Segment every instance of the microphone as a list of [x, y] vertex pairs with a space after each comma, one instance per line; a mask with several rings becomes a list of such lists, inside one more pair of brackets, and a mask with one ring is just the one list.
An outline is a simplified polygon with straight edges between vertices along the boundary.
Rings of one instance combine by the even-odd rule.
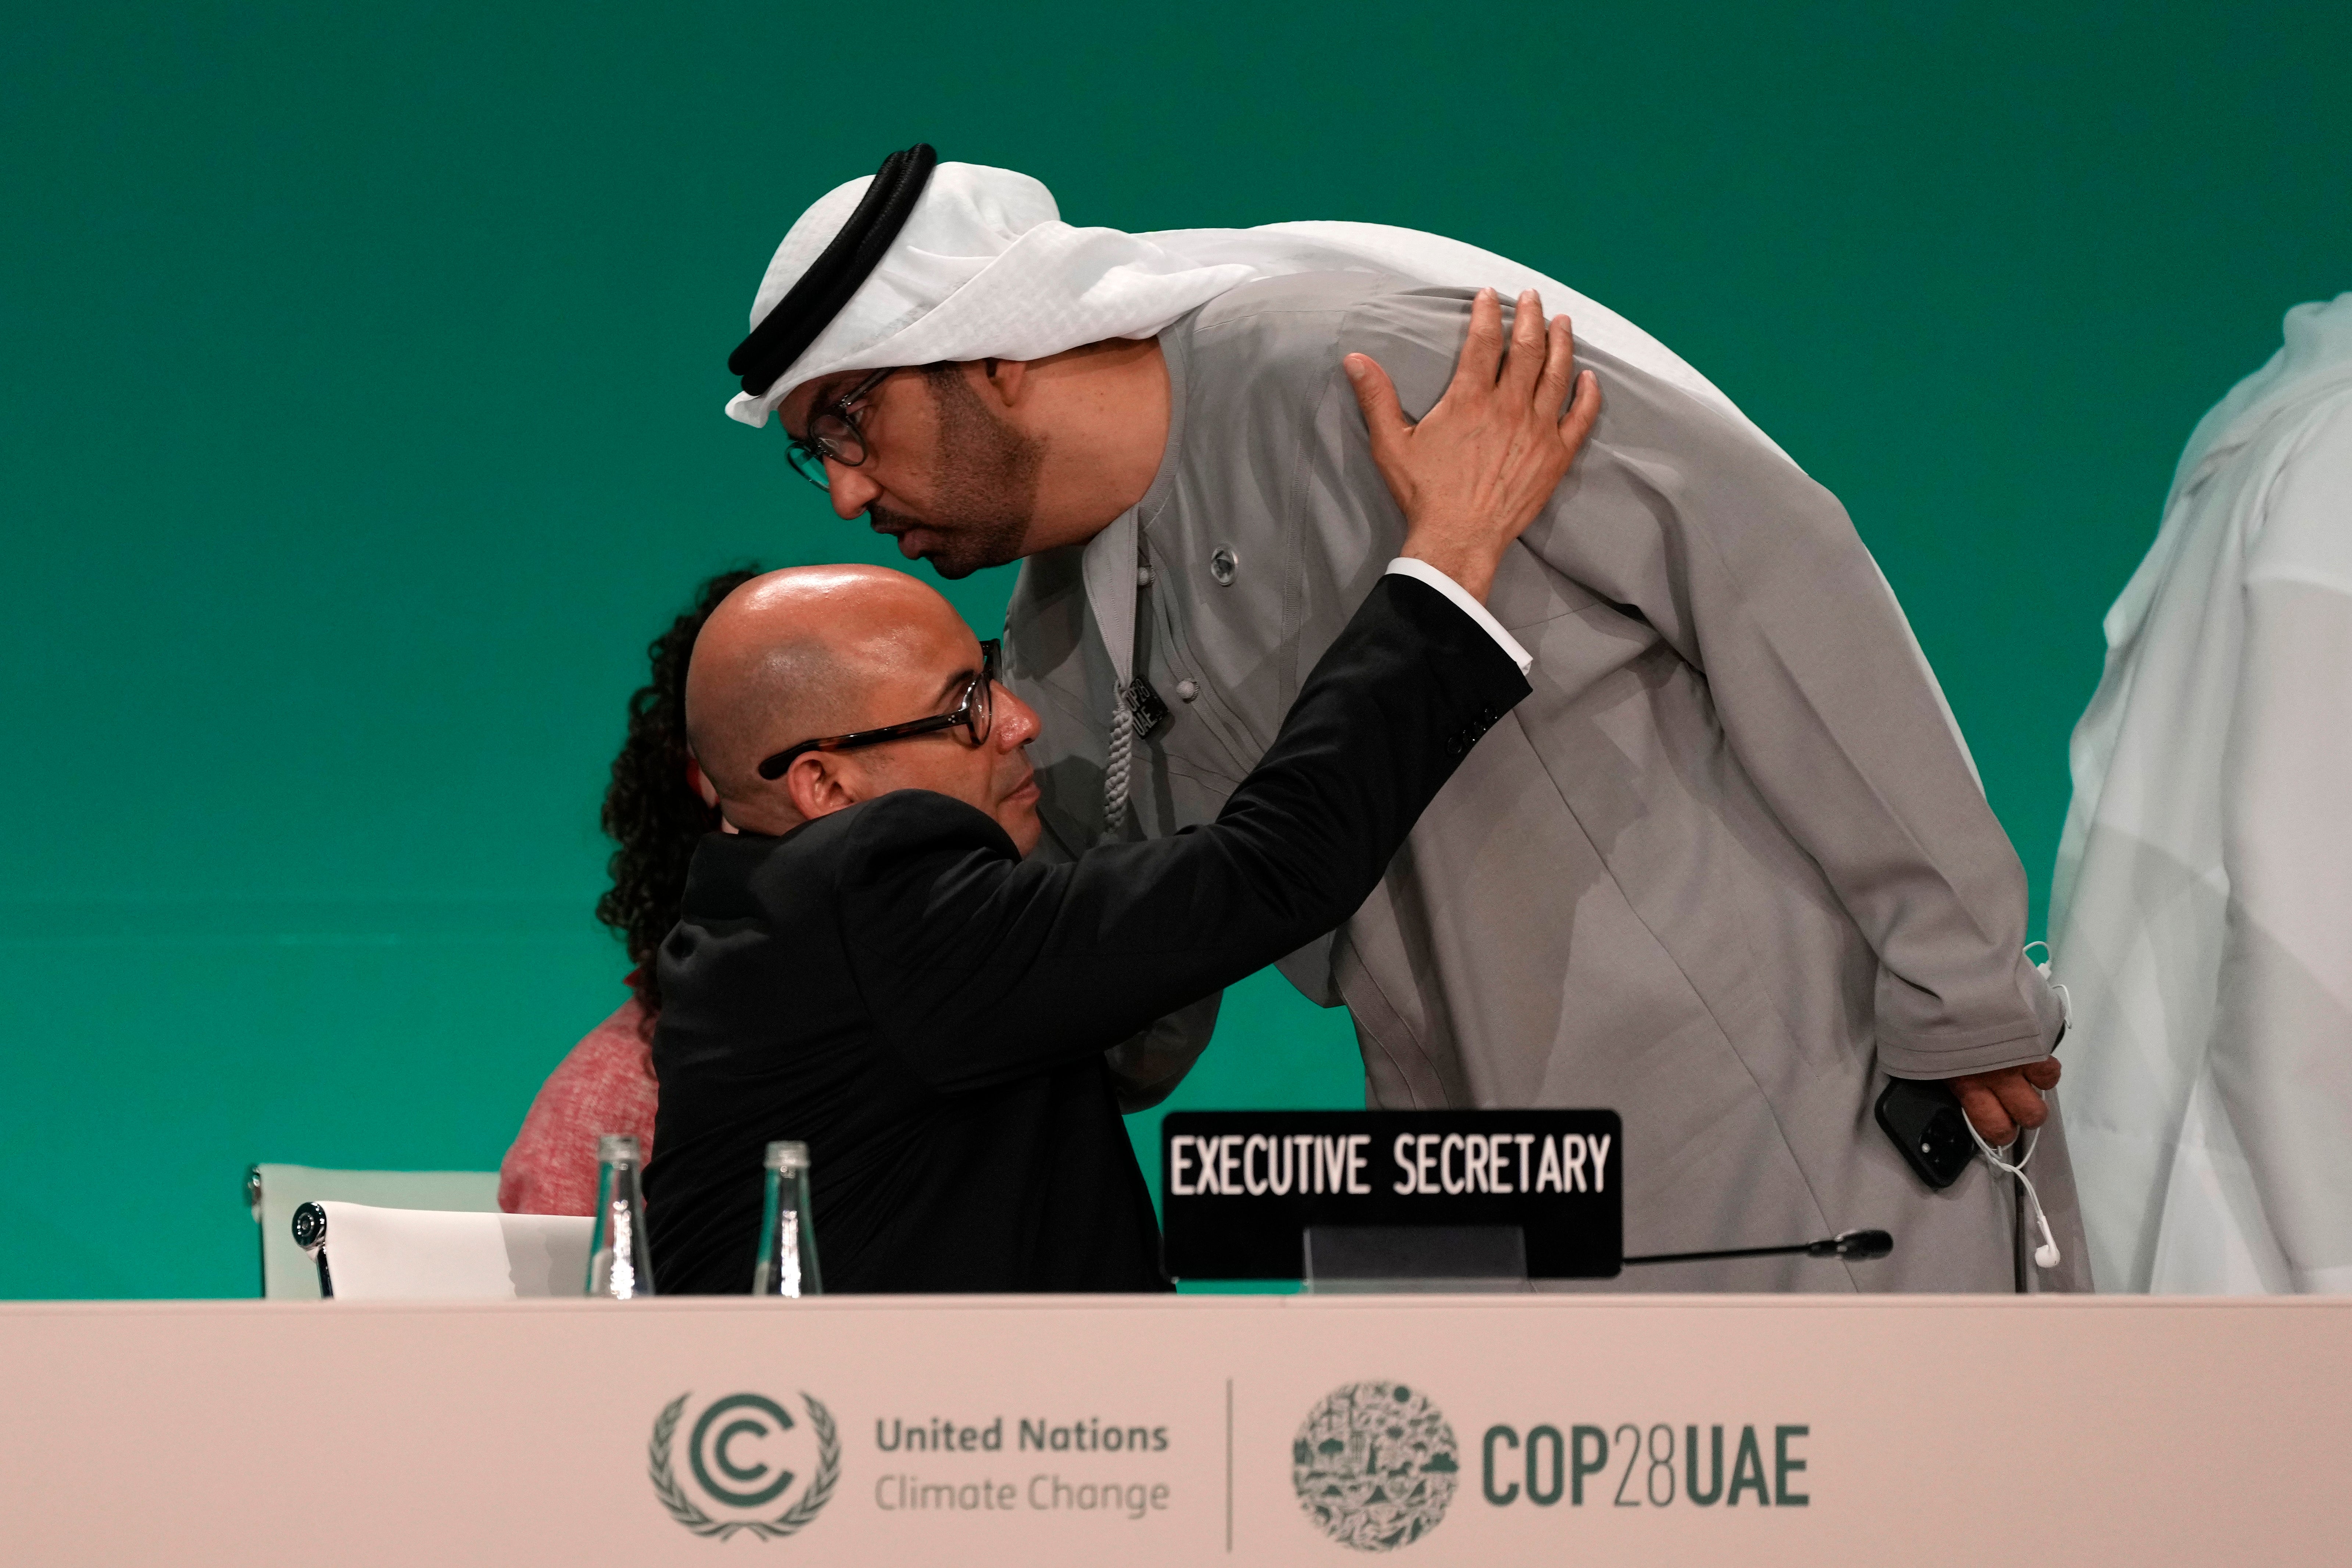
[[1835, 1258], [1852, 1260], [1865, 1260], [1886, 1257], [1892, 1253], [1894, 1244], [1891, 1233], [1882, 1229], [1858, 1229], [1842, 1233], [1832, 1237], [1809, 1244], [1805, 1256], [1818, 1258]]
[[1627, 1257], [1620, 1260], [1626, 1266], [1788, 1255], [1860, 1261], [1887, 1257], [1894, 1248], [1892, 1234], [1883, 1229], [1855, 1229], [1816, 1241], [1782, 1246]]

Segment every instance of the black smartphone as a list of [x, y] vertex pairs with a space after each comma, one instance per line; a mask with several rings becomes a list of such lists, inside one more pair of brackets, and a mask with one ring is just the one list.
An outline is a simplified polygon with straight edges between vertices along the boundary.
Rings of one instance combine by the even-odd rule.
[[1939, 1190], [1950, 1185], [1964, 1173], [1976, 1150], [1956, 1095], [1941, 1081], [1892, 1079], [1875, 1104], [1875, 1120], [1910, 1166], [1929, 1187]]

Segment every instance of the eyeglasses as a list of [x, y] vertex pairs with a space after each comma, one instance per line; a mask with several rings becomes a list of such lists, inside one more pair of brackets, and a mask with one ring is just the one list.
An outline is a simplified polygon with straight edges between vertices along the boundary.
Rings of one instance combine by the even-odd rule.
[[986, 639], [980, 643], [982, 658], [981, 670], [964, 689], [955, 707], [947, 713], [879, 729], [806, 741], [765, 758], [758, 766], [759, 776], [770, 780], [780, 778], [798, 756], [813, 751], [847, 751], [961, 727], [965, 727], [975, 748], [987, 741], [992, 729], [992, 692], [999, 675], [1000, 639]]
[[827, 408], [813, 415], [806, 437], [791, 438], [787, 456], [795, 471], [817, 488], [829, 490], [831, 481], [825, 466], [827, 458], [851, 468], [862, 465], [868, 454], [865, 439], [854, 413], [882, 382], [903, 367], [890, 367], [877, 372]]

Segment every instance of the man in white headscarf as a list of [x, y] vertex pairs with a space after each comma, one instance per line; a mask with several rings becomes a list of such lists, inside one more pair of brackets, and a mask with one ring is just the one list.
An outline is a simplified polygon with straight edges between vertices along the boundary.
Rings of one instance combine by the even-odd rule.
[[[758, 290], [730, 414], [755, 426], [778, 415], [803, 472], [947, 576], [1025, 556], [1005, 632], [1011, 683], [1037, 711], [1047, 851], [1205, 823], [1268, 744], [1301, 680], [1396, 551], [1403, 519], [1379, 476], [1349, 376], [1410, 413], [1440, 396], [1482, 287], [1567, 310], [1604, 404], [1582, 462], [1496, 577], [1491, 612], [1529, 657], [1536, 695], [1479, 743], [1357, 915], [1281, 967], [1311, 999], [1350, 1008], [1376, 1108], [1611, 1106], [1624, 1118], [1627, 1250], [1676, 1253], [1774, 1245], [1864, 1226], [1894, 1232], [1894, 1256], [1866, 1263], [1748, 1258], [1632, 1270], [1622, 1289], [1967, 1290], [2085, 1287], [2061, 1129], [2040, 1092], [2055, 1083], [2061, 1003], [2022, 952], [2026, 883], [1901, 610], [1841, 508], [1696, 373], [1623, 319], [1516, 263], [1435, 236], [1343, 222], [1136, 234], [1065, 225], [1044, 186], [1013, 172], [945, 163], [919, 146], [819, 199], [790, 229]], [[1995, 1144], [2039, 1124], [2034, 1170], [2059, 1247], [2021, 1221], [2017, 1188], [1979, 1162], [1932, 1191], [1873, 1120], [1888, 1076], [1946, 1082]], [[1181, 1077], [1213, 1021], [1213, 997], [1114, 1057], [1141, 1103]]]
[[2059, 857], [2050, 929], [2056, 962], [2076, 1001], [2068, 1110], [2095, 1267], [2109, 1289], [2198, 1292], [2352, 1292], [2352, 293], [2288, 311], [2283, 348], [2201, 419], [2181, 457], [2156, 542], [2105, 618], [2106, 672], [2072, 741], [2074, 794]]

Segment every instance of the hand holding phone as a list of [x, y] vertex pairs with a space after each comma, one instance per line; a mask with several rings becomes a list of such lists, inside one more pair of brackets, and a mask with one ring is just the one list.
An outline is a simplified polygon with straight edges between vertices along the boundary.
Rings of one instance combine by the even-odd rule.
[[1940, 1190], [1952, 1184], [1965, 1171], [1976, 1150], [1958, 1098], [1943, 1081], [1893, 1079], [1876, 1102], [1875, 1116], [1879, 1125], [1914, 1171], [1932, 1189]]

